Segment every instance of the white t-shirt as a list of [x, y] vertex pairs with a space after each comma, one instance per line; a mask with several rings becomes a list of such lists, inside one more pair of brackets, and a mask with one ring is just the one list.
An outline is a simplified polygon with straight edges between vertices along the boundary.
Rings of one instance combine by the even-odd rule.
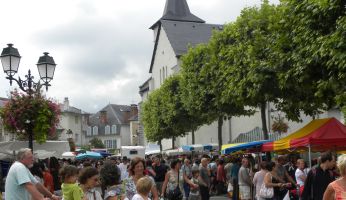
[[304, 184], [304, 182], [302, 178], [300, 177], [304, 176], [302, 177], [306, 176], [305, 177], [307, 176], [306, 170], [300, 170], [298, 167], [295, 172], [295, 175], [296, 181], [299, 186], [303, 186]]
[[121, 162], [118, 166], [119, 170], [120, 168], [121, 174], [121, 180], [123, 180], [127, 178], [128, 178], [129, 175], [127, 169], [127, 165], [126, 165], [122, 163]]
[[[135, 194], [132, 198], [132, 200], [144, 200], [139, 194]], [[150, 200], [149, 197], [148, 200]]]
[[8, 200], [28, 200], [30, 199], [30, 195], [28, 191], [26, 190], [25, 185], [26, 183], [30, 182], [35, 185], [39, 182], [34, 178], [34, 177], [26, 166], [20, 162], [17, 161], [11, 166], [6, 179], [5, 188], [5, 199]]

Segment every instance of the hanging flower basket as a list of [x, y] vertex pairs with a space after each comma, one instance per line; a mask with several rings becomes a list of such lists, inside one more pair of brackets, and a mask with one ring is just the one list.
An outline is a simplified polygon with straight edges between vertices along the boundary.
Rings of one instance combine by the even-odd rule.
[[286, 133], [289, 127], [288, 128], [287, 122], [286, 124], [282, 118], [278, 119], [277, 119], [273, 122], [272, 126], [272, 130], [275, 132], [282, 133]]
[[48, 135], [52, 135], [56, 134], [56, 128], [59, 122], [60, 108], [58, 104], [51, 100], [44, 97], [39, 91], [34, 93], [30, 96], [26, 94], [22, 94], [15, 90], [11, 94], [10, 100], [0, 110], [0, 116], [3, 122], [4, 128], [8, 131], [15, 134], [21, 138], [28, 138], [28, 132], [30, 125], [33, 129], [33, 137], [36, 142], [41, 143], [45, 142]]

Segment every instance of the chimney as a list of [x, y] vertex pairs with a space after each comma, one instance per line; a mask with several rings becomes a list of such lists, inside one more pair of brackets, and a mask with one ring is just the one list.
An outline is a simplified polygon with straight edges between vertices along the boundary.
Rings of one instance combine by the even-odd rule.
[[107, 111], [105, 110], [101, 110], [100, 113], [100, 123], [103, 124], [107, 124]]
[[83, 114], [84, 119], [86, 124], [89, 125], [90, 125], [90, 114], [88, 113], [84, 113], [86, 114]]
[[138, 115], [138, 108], [136, 104], [131, 104], [130, 118], [134, 116]]
[[69, 102], [68, 97], [65, 97], [64, 100], [64, 110], [68, 110], [69, 108]]

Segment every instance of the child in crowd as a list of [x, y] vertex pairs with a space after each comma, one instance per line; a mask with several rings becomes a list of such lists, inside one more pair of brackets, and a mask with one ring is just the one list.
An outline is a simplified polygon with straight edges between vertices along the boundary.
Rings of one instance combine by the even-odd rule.
[[132, 200], [150, 200], [150, 198], [148, 196], [150, 192], [153, 185], [153, 184], [152, 180], [147, 176], [145, 176], [141, 178], [137, 181], [136, 190], [137, 188], [137, 194], [136, 194], [133, 196]]
[[84, 199], [83, 196], [83, 192], [82, 190], [76, 182], [78, 178], [79, 170], [77, 167], [70, 165], [65, 165], [60, 171], [60, 175], [62, 179], [62, 186], [61, 186], [64, 200], [80, 200]]
[[[200, 198], [199, 187], [195, 188], [192, 188], [190, 189], [189, 200], [200, 200]], [[199, 185], [199, 170], [197, 169], [193, 169], [192, 171], [192, 175], [191, 182], [197, 185]]]

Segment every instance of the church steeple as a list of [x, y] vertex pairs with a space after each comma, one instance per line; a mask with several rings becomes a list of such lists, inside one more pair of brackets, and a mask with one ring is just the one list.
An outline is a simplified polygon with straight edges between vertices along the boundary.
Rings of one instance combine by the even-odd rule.
[[188, 5], [186, 0], [166, 0], [166, 3], [164, 12], [162, 17], [160, 18], [163, 20], [179, 21], [194, 22], [201, 23], [205, 23], [205, 21], [199, 18], [191, 13]]

